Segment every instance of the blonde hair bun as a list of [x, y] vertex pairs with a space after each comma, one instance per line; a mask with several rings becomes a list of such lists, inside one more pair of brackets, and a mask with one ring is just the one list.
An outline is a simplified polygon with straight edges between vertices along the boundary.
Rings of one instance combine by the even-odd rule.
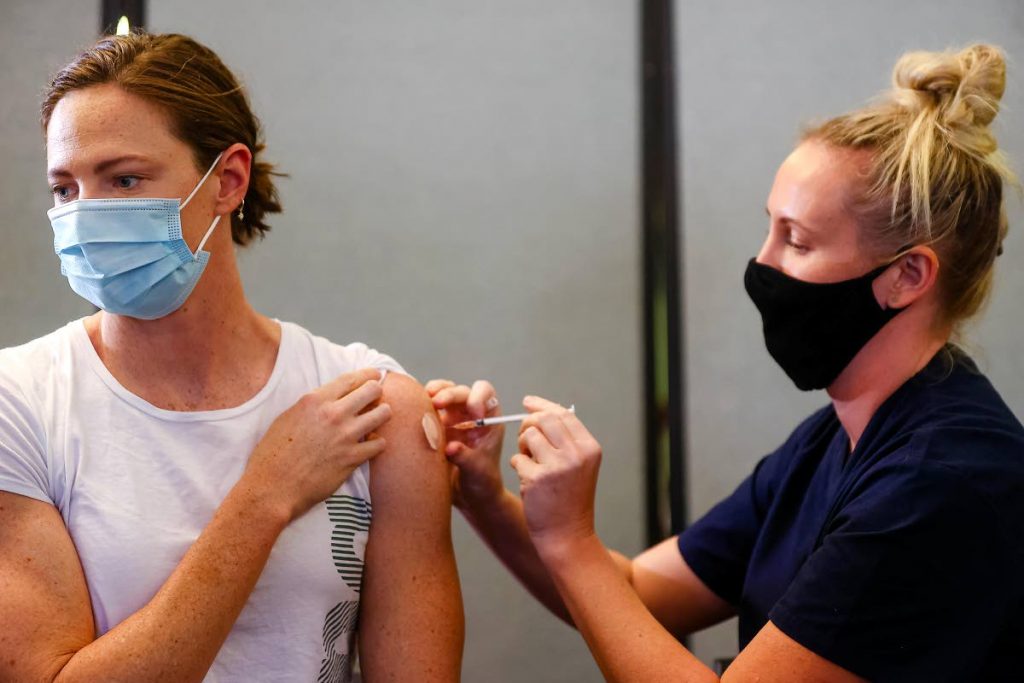
[[1016, 177], [998, 146], [991, 124], [997, 114], [1006, 83], [1006, 60], [1000, 48], [978, 43], [957, 51], [904, 53], [892, 71], [893, 87], [872, 104], [833, 118], [805, 132], [804, 139], [870, 152], [870, 167], [863, 187], [850, 201], [872, 247], [881, 255], [897, 253], [909, 244], [931, 245], [940, 258], [939, 288], [943, 321], [958, 326], [979, 311], [990, 293], [994, 263], [1008, 228], [1002, 200], [1004, 184], [1016, 184]]
[[997, 46], [976, 44], [959, 51], [931, 52], [911, 52], [904, 55], [897, 63], [893, 71], [894, 99], [914, 113], [933, 109], [940, 125], [950, 128], [988, 127], [998, 113], [1000, 100], [1005, 90], [1006, 66], [1004, 54]]

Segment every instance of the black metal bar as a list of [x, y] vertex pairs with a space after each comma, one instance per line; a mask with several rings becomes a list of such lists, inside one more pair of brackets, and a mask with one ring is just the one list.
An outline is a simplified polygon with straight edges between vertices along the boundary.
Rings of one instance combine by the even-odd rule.
[[146, 23], [146, 0], [102, 0], [101, 7], [101, 22], [100, 31], [101, 35], [111, 35], [115, 33], [118, 22], [122, 16], [127, 17], [132, 29], [143, 28]]
[[672, 0], [641, 0], [642, 138], [644, 329], [645, 356], [646, 520], [648, 543], [653, 544], [685, 527], [685, 385], [682, 325], [683, 310], [680, 271], [682, 247], [679, 231], [679, 202], [672, 9]]

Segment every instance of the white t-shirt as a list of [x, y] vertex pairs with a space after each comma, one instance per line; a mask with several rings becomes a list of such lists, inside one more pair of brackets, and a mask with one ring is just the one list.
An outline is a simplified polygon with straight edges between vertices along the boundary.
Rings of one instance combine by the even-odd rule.
[[[281, 343], [274, 368], [266, 385], [245, 404], [222, 410], [183, 412], [162, 410], [128, 391], [111, 375], [94, 350], [81, 319], [23, 346], [0, 350], [0, 489], [54, 504], [60, 512], [82, 561], [99, 636], [145, 605], [174, 570], [240, 476], [253, 449], [275, 419], [305, 393], [343, 373], [369, 366], [403, 373], [396, 361], [359, 343], [340, 347], [292, 323], [281, 323]], [[230, 681], [346, 681], [350, 679], [364, 550], [372, 516], [368, 464], [364, 464], [329, 499], [289, 525], [278, 539], [259, 580], [204, 681], [215, 683]]]

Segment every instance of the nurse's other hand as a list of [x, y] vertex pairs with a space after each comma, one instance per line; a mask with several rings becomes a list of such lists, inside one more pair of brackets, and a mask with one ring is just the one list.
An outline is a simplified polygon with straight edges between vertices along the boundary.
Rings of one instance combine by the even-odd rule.
[[276, 419], [251, 454], [241, 483], [254, 489], [263, 501], [271, 503], [292, 521], [334, 493], [360, 465], [384, 451], [385, 441], [373, 434], [392, 417], [390, 405], [378, 403], [383, 395], [380, 370], [370, 368], [344, 374], [301, 397], [295, 404]]
[[577, 540], [594, 535], [594, 499], [602, 451], [600, 445], [574, 413], [557, 404], [538, 397], [527, 397], [523, 403], [531, 415], [522, 425], [519, 437], [520, 452], [512, 457], [512, 465], [520, 477], [521, 493], [529, 532], [539, 553], [543, 554], [554, 549], [563, 550]]
[[471, 386], [457, 385], [450, 380], [436, 379], [424, 385], [446, 429], [445, 457], [455, 466], [452, 473], [452, 492], [454, 504], [462, 510], [472, 512], [494, 504], [504, 491], [500, 468], [500, 456], [504, 433], [504, 425], [465, 430], [452, 429], [454, 425], [462, 422], [500, 415], [500, 404], [495, 390], [489, 381], [478, 380]]

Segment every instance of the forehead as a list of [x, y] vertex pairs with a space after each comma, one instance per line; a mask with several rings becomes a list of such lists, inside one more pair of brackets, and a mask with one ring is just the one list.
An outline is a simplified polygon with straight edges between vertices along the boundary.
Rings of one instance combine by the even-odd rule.
[[47, 166], [66, 168], [92, 163], [110, 155], [140, 154], [158, 159], [180, 157], [190, 151], [187, 145], [172, 135], [169, 118], [161, 108], [112, 84], [106, 84], [73, 91], [63, 97], [55, 107], [46, 131]]
[[810, 140], [800, 144], [781, 165], [776, 176], [769, 199], [770, 209], [787, 215], [791, 218], [811, 223], [822, 222], [833, 223], [838, 220], [845, 223], [852, 218], [849, 208], [856, 193], [862, 190], [867, 153], [837, 148], [822, 142]]

